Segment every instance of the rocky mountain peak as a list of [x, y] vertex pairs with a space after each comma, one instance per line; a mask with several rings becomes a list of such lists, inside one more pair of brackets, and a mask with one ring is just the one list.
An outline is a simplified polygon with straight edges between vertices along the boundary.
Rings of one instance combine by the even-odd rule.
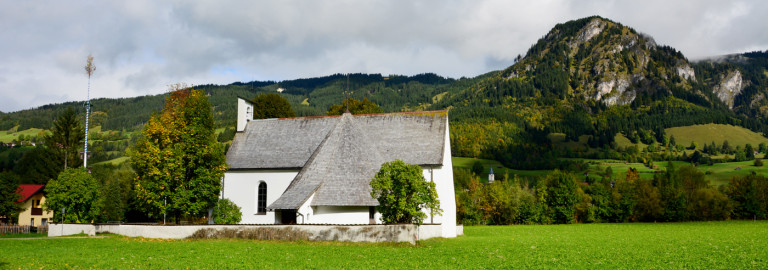
[[500, 74], [507, 79], [533, 79], [535, 83], [538, 78], [555, 76], [548, 69], [556, 69], [557, 77], [564, 76], [565, 84], [556, 84], [538, 83], [546, 87], [565, 87], [556, 91], [584, 100], [596, 100], [610, 106], [630, 104], [641, 92], [656, 91], [666, 88], [667, 81], [675, 77], [680, 78], [674, 82], [683, 88], [690, 88], [690, 82], [696, 79], [695, 72], [683, 55], [670, 47], [657, 45], [651, 37], [639, 33], [631, 28], [601, 17], [593, 16], [556, 25], [551, 31], [531, 47], [524, 58]]

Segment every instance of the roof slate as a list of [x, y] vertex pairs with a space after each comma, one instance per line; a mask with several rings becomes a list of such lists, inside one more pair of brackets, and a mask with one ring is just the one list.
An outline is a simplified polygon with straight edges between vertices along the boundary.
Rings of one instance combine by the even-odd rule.
[[383, 163], [399, 159], [411, 164], [428, 165], [442, 165], [447, 123], [447, 111], [428, 112], [358, 115], [345, 114], [339, 117], [294, 118], [250, 121], [244, 132], [237, 134], [227, 155], [227, 159], [231, 169], [258, 169], [301, 168], [300, 172], [281, 196], [267, 208], [271, 209], [297, 209], [315, 194], [310, 205], [357, 206], [375, 206], [379, 203], [370, 196], [370, 181]]

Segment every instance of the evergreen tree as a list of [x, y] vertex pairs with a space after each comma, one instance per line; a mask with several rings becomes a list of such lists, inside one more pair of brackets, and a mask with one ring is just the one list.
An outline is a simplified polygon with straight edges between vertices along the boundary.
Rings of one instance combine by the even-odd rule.
[[749, 160], [754, 159], [755, 155], [754, 154], [754, 149], [751, 144], [746, 144], [744, 150], [745, 156], [747, 160]]
[[79, 155], [79, 150], [85, 135], [83, 128], [77, 118], [76, 112], [73, 108], [69, 107], [55, 120], [52, 129], [51, 127], [52, 134], [46, 137], [46, 143], [48, 147], [55, 150], [63, 161], [64, 169], [70, 167], [74, 168], [79, 167], [82, 160]]
[[0, 172], [0, 215], [8, 218], [10, 223], [16, 223], [19, 213], [23, 210], [21, 205], [16, 202], [21, 199], [21, 195], [15, 192], [19, 186], [18, 180], [12, 173], [6, 172]]

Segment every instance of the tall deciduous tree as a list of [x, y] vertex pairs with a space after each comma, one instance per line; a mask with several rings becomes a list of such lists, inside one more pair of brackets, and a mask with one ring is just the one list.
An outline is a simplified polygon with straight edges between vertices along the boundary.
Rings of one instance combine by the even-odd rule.
[[83, 168], [69, 168], [61, 173], [58, 178], [48, 182], [45, 189], [47, 195], [46, 202], [42, 205], [45, 209], [54, 213], [54, 220], [61, 220], [61, 208], [65, 207], [64, 221], [74, 223], [89, 223], [93, 221], [99, 213], [101, 209], [100, 201], [98, 197], [100, 188], [97, 180]]
[[276, 93], [269, 93], [265, 94], [263, 93], [252, 100], [254, 104], [254, 119], [280, 118], [291, 117], [296, 117], [288, 100]]
[[57, 151], [64, 162], [64, 169], [71, 167], [78, 167], [81, 160], [78, 153], [79, 151], [79, 147], [83, 142], [84, 136], [85, 136], [83, 128], [77, 118], [75, 110], [69, 106], [55, 121], [51, 130], [52, 134], [46, 137], [46, 143], [48, 147]]
[[376, 208], [382, 215], [383, 222], [388, 224], [411, 223], [421, 224], [427, 216], [421, 209], [428, 209], [433, 215], [442, 213], [438, 199], [434, 182], [427, 182], [423, 175], [422, 169], [417, 165], [408, 164], [400, 160], [394, 161], [382, 164], [381, 169], [371, 181], [370, 184], [372, 188], [371, 195], [373, 198], [377, 199], [380, 205]]
[[135, 191], [142, 210], [155, 216], [166, 214], [176, 217], [177, 224], [181, 217], [202, 215], [216, 203], [220, 188], [220, 180], [223, 176], [226, 166], [223, 146], [217, 143], [214, 131], [214, 121], [211, 106], [206, 95], [201, 91], [188, 88], [183, 85], [176, 85], [171, 90], [161, 113], [152, 116], [148, 124], [144, 127], [143, 136], [130, 151], [132, 166], [137, 175], [135, 182]]
[[576, 178], [573, 174], [562, 172], [557, 170], [549, 175], [545, 179], [547, 188], [546, 201], [549, 208], [551, 218], [554, 223], [563, 224], [572, 223], [574, 218], [575, 208], [574, 207], [578, 200], [576, 193], [577, 188], [576, 183]]
[[349, 105], [349, 109], [350, 113], [355, 114], [367, 114], [382, 113], [383, 111], [377, 104], [365, 98], [361, 101], [355, 99], [350, 97], [350, 98], [345, 99], [341, 105], [336, 104], [331, 106], [328, 111], [326, 115], [340, 115], [344, 113]]

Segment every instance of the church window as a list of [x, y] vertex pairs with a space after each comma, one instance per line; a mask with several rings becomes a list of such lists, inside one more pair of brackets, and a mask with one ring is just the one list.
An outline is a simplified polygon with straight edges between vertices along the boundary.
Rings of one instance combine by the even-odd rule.
[[257, 203], [257, 214], [266, 214], [266, 210], [267, 190], [267, 186], [265, 182], [261, 182], [258, 186]]

